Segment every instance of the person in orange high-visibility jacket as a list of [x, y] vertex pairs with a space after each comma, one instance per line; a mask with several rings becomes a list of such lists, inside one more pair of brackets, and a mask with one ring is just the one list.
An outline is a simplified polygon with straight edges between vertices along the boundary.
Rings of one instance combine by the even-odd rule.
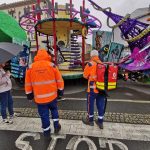
[[49, 55], [48, 54], [46, 50], [42, 49], [38, 50], [37, 54], [34, 59], [34, 61], [26, 72], [25, 83], [25, 91], [28, 99], [30, 100], [34, 99], [36, 104], [37, 104], [39, 114], [41, 118], [43, 131], [44, 131], [44, 135], [50, 135], [50, 129], [49, 112], [49, 108], [51, 111], [52, 117], [54, 124], [54, 129], [55, 133], [58, 133], [61, 128], [61, 125], [59, 124], [59, 120], [57, 104], [57, 97], [62, 96], [63, 96], [64, 84], [64, 82], [60, 73], [58, 69], [51, 61], [51, 56]]
[[97, 74], [97, 63], [102, 63], [99, 58], [98, 55], [98, 51], [96, 50], [92, 50], [90, 54], [91, 58], [90, 60], [85, 67], [83, 77], [84, 75], [84, 78], [88, 79], [87, 99], [87, 113], [88, 113], [87, 117], [82, 119], [83, 123], [89, 125], [93, 126], [94, 124], [94, 103], [96, 98], [96, 104], [98, 111], [98, 119], [96, 120], [96, 124], [98, 125], [100, 129], [103, 129], [103, 119], [104, 115], [105, 99], [105, 95], [104, 93], [100, 93], [96, 88]]

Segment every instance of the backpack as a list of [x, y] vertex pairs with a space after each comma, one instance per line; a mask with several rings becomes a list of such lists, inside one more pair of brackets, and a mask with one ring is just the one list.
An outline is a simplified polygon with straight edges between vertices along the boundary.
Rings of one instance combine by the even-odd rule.
[[118, 70], [118, 66], [112, 65], [112, 64], [110, 65], [106, 64], [108, 65], [102, 64], [97, 64], [97, 75], [96, 88], [101, 91], [106, 91], [115, 89], [117, 85], [117, 78]]

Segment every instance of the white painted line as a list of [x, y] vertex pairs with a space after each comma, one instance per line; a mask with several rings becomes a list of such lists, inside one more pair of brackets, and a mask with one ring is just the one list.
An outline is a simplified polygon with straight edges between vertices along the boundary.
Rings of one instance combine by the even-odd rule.
[[150, 104], [150, 101], [138, 100], [132, 100], [118, 99], [108, 99], [109, 102], [122, 102], [133, 103], [137, 103]]
[[[108, 99], [108, 102], [122, 102], [135, 103], [146, 103], [150, 104], [150, 101], [140, 100], [135, 100], [121, 99]], [[80, 100], [78, 101], [84, 101], [87, 99], [85, 98], [64, 98], [64, 100], [78, 100], [76, 101]]]
[[150, 90], [149, 89], [145, 89], [139, 88], [135, 86], [133, 86], [127, 85], [129, 86], [125, 86], [125, 89], [127, 87], [128, 88], [136, 91], [142, 93], [146, 93], [144, 94], [150, 95]]
[[125, 95], [130, 96], [135, 96], [131, 93], [126, 92], [125, 94], [124, 92]]
[[81, 101], [85, 101], [87, 99], [85, 98], [67, 98], [69, 97], [65, 98], [65, 100], [76, 100], [79, 101], [77, 100]]
[[[150, 101], [140, 100], [136, 100], [122, 99], [108, 99], [108, 102], [121, 102], [134, 103], [150, 104]], [[80, 101], [84, 101], [87, 99], [85, 98], [63, 98], [58, 101], [69, 100], [67, 101], [72, 100]], [[13, 96], [14, 99], [27, 99], [26, 96]]]
[[[104, 128], [105, 129], [101, 130], [95, 125], [91, 127], [83, 124], [82, 121], [72, 120], [60, 120], [61, 126], [62, 124], [62, 129], [60, 132], [61, 135], [67, 134], [74, 135], [79, 135], [97, 137], [107, 138], [118, 139], [130, 140], [145, 141], [150, 141], [150, 125], [140, 125], [130, 124], [118, 123], [114, 123], [104, 122]], [[40, 118], [31, 118], [23, 117], [19, 117], [14, 119], [14, 123], [9, 125], [5, 124], [1, 122], [0, 125], [0, 130], [22, 131], [31, 132], [42, 132]], [[52, 127], [52, 131], [53, 133], [53, 129]]]
[[11, 96], [15, 99], [27, 99], [27, 97], [25, 96]]

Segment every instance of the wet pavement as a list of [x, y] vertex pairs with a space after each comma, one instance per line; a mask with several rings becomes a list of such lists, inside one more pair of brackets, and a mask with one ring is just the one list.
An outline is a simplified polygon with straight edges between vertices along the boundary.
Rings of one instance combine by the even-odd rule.
[[[19, 150], [17, 149], [26, 150], [93, 150], [101, 150], [99, 149], [108, 150], [150, 150], [150, 86], [138, 83], [126, 82], [122, 81], [118, 83], [118, 89], [109, 92], [108, 103], [105, 116], [104, 128], [105, 129], [101, 130], [95, 125], [92, 127], [87, 126], [82, 123], [82, 117], [86, 115], [86, 81], [78, 80], [73, 82], [67, 81], [65, 84], [65, 92], [64, 99], [59, 101], [58, 104], [59, 111], [62, 127], [61, 133], [57, 135], [53, 134], [53, 125], [51, 125], [52, 133], [50, 138], [44, 138], [42, 132], [40, 119], [34, 102], [30, 103], [26, 98], [23, 88], [20, 88], [15, 85], [14, 84], [12, 93], [14, 101], [14, 109], [18, 116], [14, 119], [14, 123], [10, 125], [6, 125], [0, 121], [0, 150]], [[97, 112], [95, 112], [95, 120], [97, 117]]]
[[[140, 142], [135, 140], [131, 141], [132, 140], [126, 140], [110, 139], [94, 137], [86, 136], [87, 137], [83, 136], [65, 135], [60, 136], [62, 137], [61, 139], [59, 134], [59, 138], [57, 141], [55, 146], [53, 146], [53, 149], [58, 150], [66, 150], [66, 148], [70, 149], [71, 150], [72, 147], [76, 147], [74, 149], [76, 148], [76, 150], [89, 150], [89, 148], [88, 144], [90, 145], [91, 149], [95, 150], [94, 149], [94, 148], [100, 150], [100, 149], [107, 150], [111, 150], [113, 146], [113, 150], [125, 150], [129, 149], [130, 150], [134, 150], [134, 145], [136, 145], [136, 150], [149, 150], [150, 144], [149, 142], [141, 141]], [[34, 140], [33, 135], [34, 137], [34, 133], [30, 133], [26, 134], [26, 137], [18, 143], [18, 138], [24, 134], [25, 134], [25, 132], [4, 131], [0, 131], [0, 135], [1, 135], [0, 139], [0, 143], [1, 147], [3, 147], [4, 150], [17, 150], [25, 148], [25, 144], [28, 140], [30, 146], [30, 150], [31, 148], [34, 150], [50, 150], [51, 142], [52, 142], [54, 138], [53, 137], [49, 139], [44, 139], [42, 132], [36, 135], [40, 137], [38, 139]], [[74, 138], [77, 138], [75, 139], [80, 140], [80, 142], [77, 146], [73, 143], [70, 147], [70, 141]], [[22, 141], [25, 143], [21, 145], [20, 142]], [[8, 144], [4, 144], [7, 139]], [[5, 135], [9, 134], [9, 138]], [[100, 142], [103, 142], [104, 144], [103, 146]], [[84, 141], [88, 141], [89, 143], [86, 142]]]
[[[149, 150], [150, 144], [150, 130], [149, 126], [145, 125], [139, 125], [123, 124], [104, 122], [104, 129], [100, 130], [95, 124], [93, 127], [84, 125], [81, 121], [69, 120], [60, 120], [61, 126], [62, 124], [62, 129], [59, 134], [53, 134], [53, 127], [51, 131], [52, 132], [51, 137], [44, 138], [40, 127], [40, 118], [30, 118], [20, 117], [14, 119], [14, 124], [9, 125], [5, 125], [0, 123], [1, 132], [0, 130], [0, 142], [1, 148], [11, 150], [16, 150], [20, 149], [25, 150], [66, 150], [64, 149], [71, 150], [98, 150], [102, 149], [107, 150]], [[8, 144], [6, 144], [6, 140]]]

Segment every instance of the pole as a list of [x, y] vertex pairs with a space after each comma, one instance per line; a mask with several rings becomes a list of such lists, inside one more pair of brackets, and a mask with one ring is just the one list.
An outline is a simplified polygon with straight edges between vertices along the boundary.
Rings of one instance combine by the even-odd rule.
[[[37, 19], [40, 20], [41, 20], [41, 14], [39, 12], [37, 15]], [[39, 0], [37, 0], [37, 3], [39, 6], [41, 1]]]
[[35, 34], [36, 44], [37, 52], [39, 48], [38, 41], [38, 37], [37, 30], [35, 28]]
[[[82, 68], [84, 71], [85, 63], [85, 58], [84, 60], [85, 54], [85, 38], [82, 34]], [[84, 15], [83, 14], [85, 10], [85, 0], [83, 0], [82, 14], [82, 22], [85, 23]], [[84, 24], [82, 27], [82, 31], [85, 26]]]
[[56, 34], [56, 26], [55, 17], [54, 4], [54, 0], [52, 0], [52, 4], [53, 8], [52, 10], [53, 24], [53, 33], [54, 45], [54, 49], [55, 61], [55, 65], [57, 65], [57, 44], [56, 37], [57, 39]]
[[49, 51], [49, 44], [48, 35], [46, 35], [47, 44], [46, 42], [47, 46], [47, 50]]
[[[36, 14], [35, 16], [33, 12], [33, 18], [35, 19], [34, 22], [35, 23], [37, 22], [35, 21], [36, 19]], [[32, 10], [35, 11], [35, 5], [32, 5]]]
[[70, 27], [72, 27], [72, 0], [70, 0], [70, 19], [71, 19], [70, 23]]

